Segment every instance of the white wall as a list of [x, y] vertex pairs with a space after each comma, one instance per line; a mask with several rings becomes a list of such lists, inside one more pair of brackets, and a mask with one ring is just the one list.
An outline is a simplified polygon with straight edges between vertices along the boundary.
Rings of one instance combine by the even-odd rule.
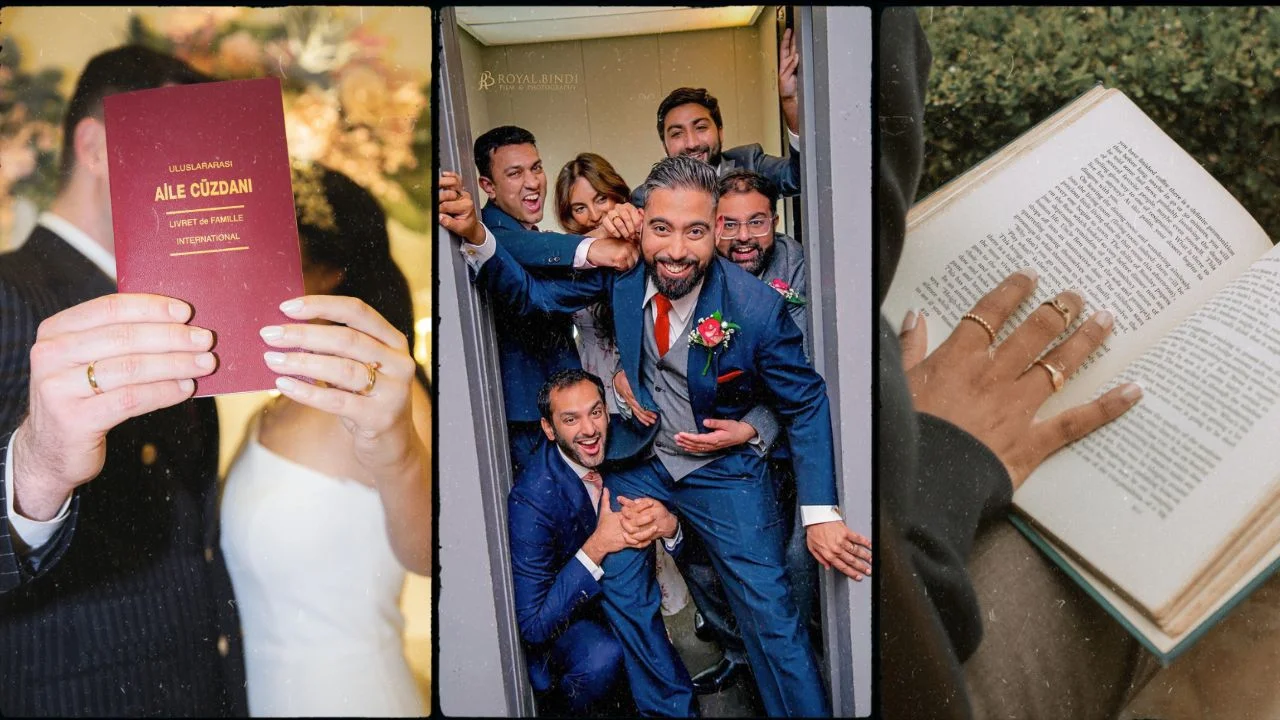
[[[724, 147], [760, 142], [771, 153], [780, 153], [776, 71], [777, 58], [772, 49], [775, 20], [770, 8], [750, 27], [586, 40], [484, 47], [464, 31], [460, 31], [464, 72], [473, 137], [497, 125], [515, 124], [535, 134], [548, 178], [548, 200], [542, 228], [560, 230], [554, 211], [554, 181], [563, 165], [581, 152], [595, 152], [607, 158], [632, 187], [640, 183], [663, 153], [656, 126], [657, 105], [671, 91], [681, 86], [704, 87], [719, 100], [724, 123]], [[481, 90], [481, 77], [486, 70], [496, 78], [502, 75], [559, 75], [573, 78], [553, 88], [497, 84]]]

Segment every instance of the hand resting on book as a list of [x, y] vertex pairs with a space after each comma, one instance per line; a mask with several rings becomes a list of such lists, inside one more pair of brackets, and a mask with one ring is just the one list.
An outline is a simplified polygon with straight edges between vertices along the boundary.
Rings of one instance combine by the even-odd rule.
[[[926, 323], [915, 321], [915, 313], [909, 313], [901, 337], [903, 362], [915, 408], [955, 424], [987, 446], [1005, 465], [1015, 490], [1050, 455], [1123, 414], [1141, 398], [1141, 388], [1133, 382], [1114, 388], [1097, 399], [1039, 422], [1034, 418], [1041, 405], [1055, 392], [1052, 371], [1035, 362], [1040, 359], [1070, 378], [1113, 330], [1114, 319], [1109, 311], [1096, 312], [1058, 345], [1048, 348], [1070, 325], [1059, 310], [1046, 302], [1001, 343], [994, 345], [986, 327], [971, 319], [959, 321], [949, 338], [926, 358]], [[1023, 270], [1010, 276], [975, 304], [972, 314], [982, 318], [996, 335], [1016, 309], [1032, 295], [1038, 278], [1032, 270]], [[1083, 308], [1083, 299], [1073, 290], [1055, 296], [1075, 320]]]

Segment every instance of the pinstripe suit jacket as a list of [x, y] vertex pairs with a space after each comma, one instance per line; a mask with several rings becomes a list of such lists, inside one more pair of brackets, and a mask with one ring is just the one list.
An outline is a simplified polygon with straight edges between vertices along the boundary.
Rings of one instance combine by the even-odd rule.
[[[0, 497], [0, 715], [92, 715], [217, 716], [246, 714], [239, 623], [217, 536], [217, 419], [212, 400], [189, 401], [124, 423], [108, 433], [106, 465], [99, 476], [74, 492], [69, 518], [35, 561], [15, 553], [4, 502]], [[115, 290], [114, 281], [50, 230], [39, 226], [20, 249], [0, 256], [0, 474], [11, 435], [27, 411], [30, 350], [40, 321], [63, 309]]]

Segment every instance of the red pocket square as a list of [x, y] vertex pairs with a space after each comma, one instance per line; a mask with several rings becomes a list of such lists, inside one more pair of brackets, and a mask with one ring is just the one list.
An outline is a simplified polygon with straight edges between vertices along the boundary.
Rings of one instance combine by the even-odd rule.
[[717, 377], [717, 384], [720, 384], [728, 382], [742, 375], [744, 371], [742, 370], [734, 370]]

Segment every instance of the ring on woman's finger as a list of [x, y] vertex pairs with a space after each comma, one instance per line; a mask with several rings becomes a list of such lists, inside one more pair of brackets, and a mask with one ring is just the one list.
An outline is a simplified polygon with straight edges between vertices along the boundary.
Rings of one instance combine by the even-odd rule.
[[965, 319], [974, 321], [980, 325], [988, 334], [991, 344], [994, 344], [996, 339], [996, 333], [988, 322], [979, 316], [972, 312], [968, 312], [963, 315], [961, 319], [965, 321]]
[[1065, 369], [1061, 367], [1043, 359], [1038, 359], [1033, 362], [1033, 365], [1038, 365], [1044, 368], [1048, 373], [1055, 393], [1059, 391], [1064, 387], [1066, 379], [1065, 374]]
[[1055, 297], [1041, 304], [1048, 305], [1061, 314], [1064, 321], [1065, 328], [1070, 326], [1072, 321], [1071, 310], [1063, 301]]
[[368, 396], [373, 390], [376, 384], [378, 376], [377, 370], [381, 367], [381, 363], [377, 361], [364, 363], [368, 376], [368, 383], [364, 389], [359, 394]]

